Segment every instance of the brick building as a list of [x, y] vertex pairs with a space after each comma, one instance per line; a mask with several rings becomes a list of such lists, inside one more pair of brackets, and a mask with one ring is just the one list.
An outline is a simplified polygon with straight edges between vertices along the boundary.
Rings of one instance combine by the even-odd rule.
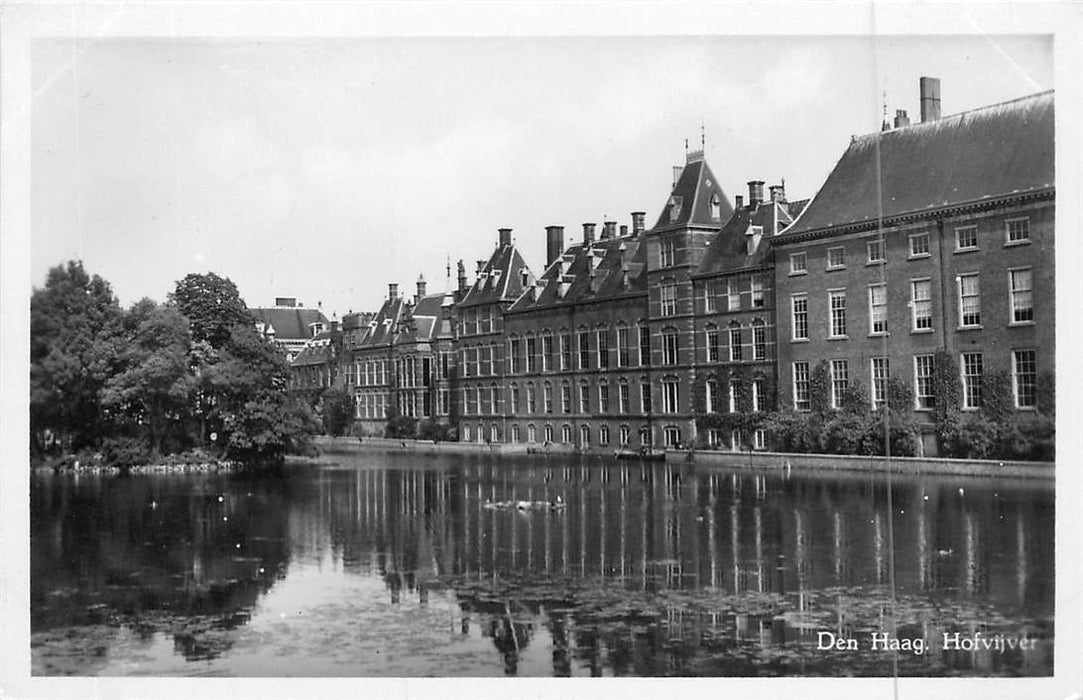
[[[993, 370], [1010, 373], [1015, 405], [1021, 412], [1036, 409], [1038, 376], [1054, 370], [1054, 101], [1052, 91], [940, 118], [938, 82], [922, 78], [922, 122], [910, 126], [901, 112], [893, 129], [854, 138], [821, 189], [796, 222], [774, 241], [779, 345], [778, 371], [782, 405], [808, 409], [810, 374], [819, 359], [829, 360], [832, 403], [837, 404], [847, 384], [859, 380], [868, 389], [870, 405], [882, 404], [888, 375], [905, 379], [914, 389], [916, 411], [928, 417], [933, 401], [933, 355], [943, 349], [958, 363], [963, 411], [975, 411], [982, 405], [982, 377]], [[936, 445], [928, 429], [922, 439], [927, 455]]]
[[262, 335], [276, 343], [283, 351], [290, 363], [304, 348], [307, 342], [326, 330], [329, 326], [329, 321], [319, 308], [306, 308], [298, 304], [294, 297], [278, 297], [274, 307], [258, 307], [249, 309], [250, 314], [255, 318], [257, 331]]

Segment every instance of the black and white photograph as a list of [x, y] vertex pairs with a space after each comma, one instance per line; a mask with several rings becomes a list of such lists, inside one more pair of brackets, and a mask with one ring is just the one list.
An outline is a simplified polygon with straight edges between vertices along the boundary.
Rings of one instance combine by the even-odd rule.
[[1079, 235], [1080, 8], [1069, 3], [778, 5], [626, 4], [419, 3], [14, 5], [4, 21], [2, 224], [3, 548], [4, 663], [0, 691], [13, 697], [320, 696], [454, 697], [724, 695], [1079, 697], [1078, 435], [1075, 387]]

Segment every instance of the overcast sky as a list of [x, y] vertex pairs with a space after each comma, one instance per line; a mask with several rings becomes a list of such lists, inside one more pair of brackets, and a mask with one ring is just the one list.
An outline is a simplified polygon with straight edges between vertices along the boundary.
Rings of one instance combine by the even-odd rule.
[[49, 268], [74, 257], [109, 281], [125, 306], [146, 295], [161, 301], [185, 273], [211, 271], [234, 279], [249, 306], [270, 306], [276, 296], [293, 296], [330, 314], [377, 308], [393, 280], [408, 294], [421, 273], [433, 292], [445, 289], [445, 260], [472, 262], [490, 255], [500, 227], [508, 227], [536, 272], [544, 263], [544, 226], [565, 225], [567, 244], [579, 239], [582, 222], [630, 221], [630, 211], [645, 210], [651, 226], [668, 195], [673, 165], [683, 164], [685, 138], [697, 149], [703, 123], [708, 162], [732, 200], [751, 178], [774, 183], [784, 177], [790, 199], [812, 197], [855, 134], [878, 130], [886, 90], [889, 115], [904, 108], [918, 121], [918, 77], [940, 77], [944, 115], [1053, 88], [1052, 40], [1047, 37], [834, 38], [718, 37], [607, 38], [224, 40], [178, 39], [37, 40], [33, 48], [31, 281], [40, 287]]

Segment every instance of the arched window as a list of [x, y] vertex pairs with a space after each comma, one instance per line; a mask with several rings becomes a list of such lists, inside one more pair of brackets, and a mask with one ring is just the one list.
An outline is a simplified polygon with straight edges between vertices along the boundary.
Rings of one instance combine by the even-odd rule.
[[542, 347], [541, 351], [542, 355], [541, 367], [542, 371], [550, 371], [554, 369], [554, 346], [553, 333], [548, 329], [544, 329], [541, 335]]
[[717, 380], [713, 378], [709, 378], [706, 383], [706, 389], [705, 393], [706, 399], [706, 413], [714, 413], [718, 412], [719, 389]]
[[719, 222], [721, 218], [721, 199], [718, 193], [716, 193], [711, 197], [710, 204], [711, 217], [713, 221]]
[[663, 431], [664, 439], [664, 447], [677, 448], [681, 446], [681, 432], [679, 428], [675, 426], [666, 426]]
[[566, 444], [570, 444], [572, 441], [572, 430], [570, 424], [564, 424], [561, 428], [562, 443]]
[[528, 424], [527, 429], [527, 439], [528, 443], [536, 443], [536, 426], [533, 424]]
[[520, 443], [520, 428], [518, 424], [513, 424], [511, 427], [511, 443]]
[[743, 361], [743, 348], [742, 329], [738, 323], [735, 321], [730, 323], [728, 328], [729, 334], [730, 358], [730, 362], [738, 362]]
[[463, 441], [469, 442], [471, 439], [471, 429], [469, 425], [463, 425]]
[[755, 361], [763, 361], [767, 359], [767, 330], [765, 322], [758, 318], [753, 320], [752, 325], [752, 349], [753, 355], [752, 359]]
[[590, 430], [588, 426], [582, 425], [580, 428], [580, 446], [584, 448], [588, 447], [590, 443]]
[[662, 330], [663, 352], [663, 364], [670, 365], [674, 365], [678, 363], [679, 353], [678, 334], [676, 328], [668, 327]]
[[546, 424], [544, 428], [545, 443], [553, 443], [553, 428], [551, 424]]
[[477, 442], [481, 443], [485, 441], [485, 432], [483, 424], [479, 423], [477, 426], [476, 437]]
[[599, 427], [599, 444], [604, 445], [608, 445], [610, 441], [610, 433], [608, 425], [603, 425]]
[[494, 423], [490, 425], [490, 441], [496, 443], [494, 442], [499, 442], [499, 432], [498, 425]]
[[619, 426], [619, 441], [621, 446], [627, 446], [630, 441], [630, 427], [623, 424]]

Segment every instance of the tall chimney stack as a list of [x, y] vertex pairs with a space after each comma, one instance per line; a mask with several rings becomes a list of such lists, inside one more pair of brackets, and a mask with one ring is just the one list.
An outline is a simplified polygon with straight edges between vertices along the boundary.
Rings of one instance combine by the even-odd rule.
[[896, 110], [896, 115], [894, 119], [894, 128], [898, 128], [905, 127], [910, 125], [910, 120], [906, 110]]
[[743, 195], [735, 195], [735, 209], [741, 209], [743, 206]]
[[483, 259], [477, 259], [476, 262], [476, 273], [479, 279], [485, 266], [486, 261]]
[[619, 236], [623, 238], [627, 235], [628, 231], [628, 226], [625, 224], [621, 224], [619, 230]]
[[683, 166], [673, 166], [673, 186], [675, 187], [678, 181], [683, 170]]
[[754, 207], [763, 201], [763, 191], [764, 181], [748, 181], [749, 193], [749, 206]]
[[417, 290], [415, 299], [415, 303], [419, 302], [421, 298], [425, 296], [426, 292], [426, 281], [422, 273], [419, 277], [416, 283], [416, 288]]
[[632, 234], [637, 235], [641, 233], [645, 230], [645, 212], [638, 211], [631, 213], [632, 219]]
[[786, 201], [784, 184], [770, 185], [769, 190], [772, 202], [784, 202]]
[[546, 269], [562, 255], [564, 247], [564, 226], [546, 226]]
[[499, 247], [507, 247], [511, 245], [511, 236], [512, 228], [498, 228], [499, 236]]
[[593, 243], [594, 239], [596, 223], [583, 223], [583, 241], [584, 245], [589, 245]]
[[940, 119], [941, 115], [940, 82], [939, 78], [927, 77], [920, 77], [920, 100], [921, 118], [922, 122], [928, 122]]
[[465, 292], [467, 288], [467, 275], [463, 261], [459, 259], [457, 266], [458, 288], [460, 292]]
[[393, 301], [398, 298], [398, 283], [388, 283], [389, 296], [389, 300]]
[[613, 221], [607, 221], [603, 223], [603, 228], [601, 236], [603, 240], [615, 237], [617, 222]]

